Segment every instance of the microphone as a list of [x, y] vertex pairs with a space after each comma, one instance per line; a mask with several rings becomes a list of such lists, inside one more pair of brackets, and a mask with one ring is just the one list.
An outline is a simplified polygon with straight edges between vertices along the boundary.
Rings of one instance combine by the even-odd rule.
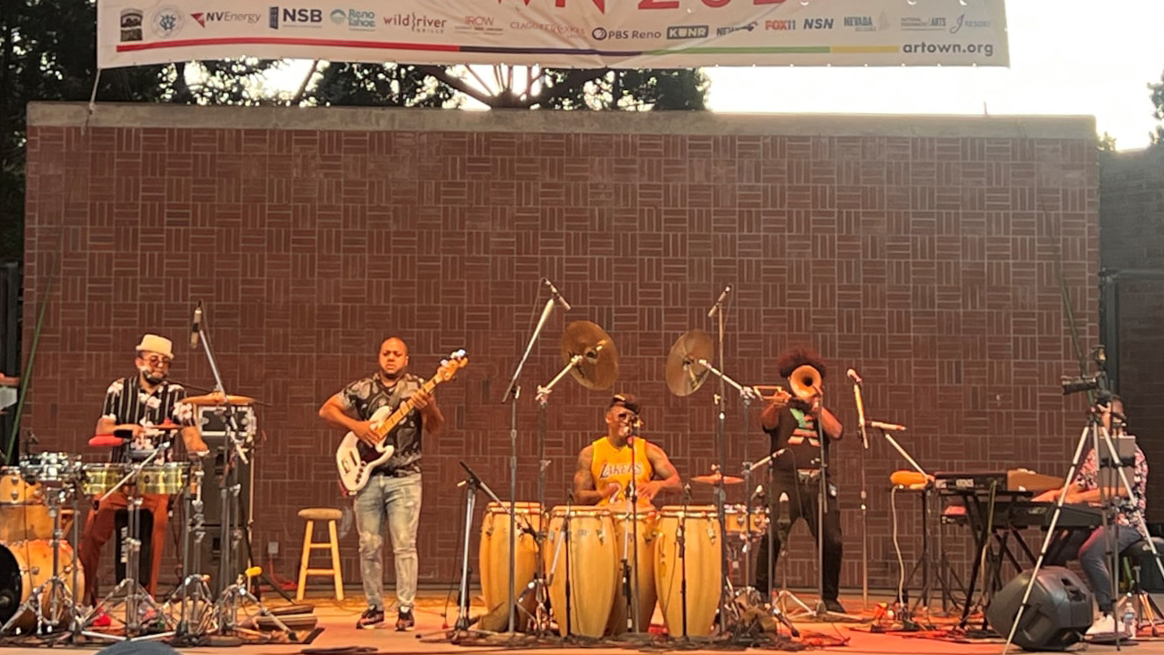
[[569, 311], [571, 308], [570, 304], [568, 303], [553, 284], [548, 278], [543, 278], [543, 282], [549, 289], [552, 295], [559, 303], [565, 311]]
[[200, 301], [194, 312], [191, 331], [190, 342], [190, 348], [197, 348], [199, 341], [200, 324], [202, 319], [202, 312], [201, 303]]
[[869, 427], [886, 431], [906, 431], [907, 427], [902, 425], [882, 422], [878, 421], [874, 421], [870, 420], [865, 424]]
[[865, 415], [861, 390], [861, 379], [854, 369], [849, 368], [847, 372], [848, 377], [856, 384], [853, 388], [855, 403], [858, 414], [860, 430], [859, 431], [863, 447], [868, 449], [868, 441], [866, 429], [867, 425]]
[[691, 496], [691, 483], [686, 483], [683, 488], [683, 498], [689, 500]]
[[727, 296], [732, 290], [732, 285], [726, 285], [708, 314], [708, 318], [714, 317], [715, 313], [725, 301]]
[[749, 500], [755, 500], [764, 496], [763, 484], [758, 485]]
[[848, 378], [858, 385], [862, 384], [862, 379], [854, 369], [850, 368], [847, 371]]
[[779, 511], [777, 524], [782, 530], [786, 530], [790, 527], [789, 497], [787, 492], [781, 492], [779, 499]]

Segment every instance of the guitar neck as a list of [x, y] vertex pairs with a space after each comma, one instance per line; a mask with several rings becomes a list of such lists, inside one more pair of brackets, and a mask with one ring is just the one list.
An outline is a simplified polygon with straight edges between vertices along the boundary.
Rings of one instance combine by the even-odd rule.
[[[381, 425], [377, 432], [380, 439], [382, 439], [414, 409], [413, 401], [411, 396], [401, 403], [397, 410], [390, 415]], [[440, 383], [440, 378], [435, 376], [424, 383], [421, 387], [418, 392], [430, 393]]]

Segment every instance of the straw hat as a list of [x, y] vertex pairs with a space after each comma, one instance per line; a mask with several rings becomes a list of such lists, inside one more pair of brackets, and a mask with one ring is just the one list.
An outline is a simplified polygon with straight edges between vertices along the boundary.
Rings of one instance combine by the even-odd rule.
[[171, 359], [173, 358], [172, 347], [172, 341], [157, 335], [149, 334], [145, 334], [135, 349], [138, 353], [144, 351], [157, 353]]

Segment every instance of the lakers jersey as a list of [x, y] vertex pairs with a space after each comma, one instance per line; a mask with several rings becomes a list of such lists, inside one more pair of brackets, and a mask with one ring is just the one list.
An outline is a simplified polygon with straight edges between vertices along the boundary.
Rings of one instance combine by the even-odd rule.
[[621, 490], [614, 497], [601, 501], [600, 505], [606, 505], [612, 502], [626, 502], [630, 483], [633, 477], [637, 489], [652, 480], [652, 469], [647, 456], [647, 441], [637, 437], [633, 439], [633, 459], [630, 446], [616, 447], [605, 435], [592, 442], [593, 452], [591, 471], [598, 491], [603, 491], [612, 483], [618, 484]]

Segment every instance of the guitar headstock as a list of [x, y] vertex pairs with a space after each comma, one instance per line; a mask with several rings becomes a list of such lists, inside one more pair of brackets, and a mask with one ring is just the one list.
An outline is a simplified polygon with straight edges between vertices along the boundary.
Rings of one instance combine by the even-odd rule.
[[466, 353], [462, 348], [450, 354], [448, 358], [443, 360], [437, 370], [436, 377], [442, 381], [447, 381], [453, 379], [457, 371], [468, 364], [468, 358]]

